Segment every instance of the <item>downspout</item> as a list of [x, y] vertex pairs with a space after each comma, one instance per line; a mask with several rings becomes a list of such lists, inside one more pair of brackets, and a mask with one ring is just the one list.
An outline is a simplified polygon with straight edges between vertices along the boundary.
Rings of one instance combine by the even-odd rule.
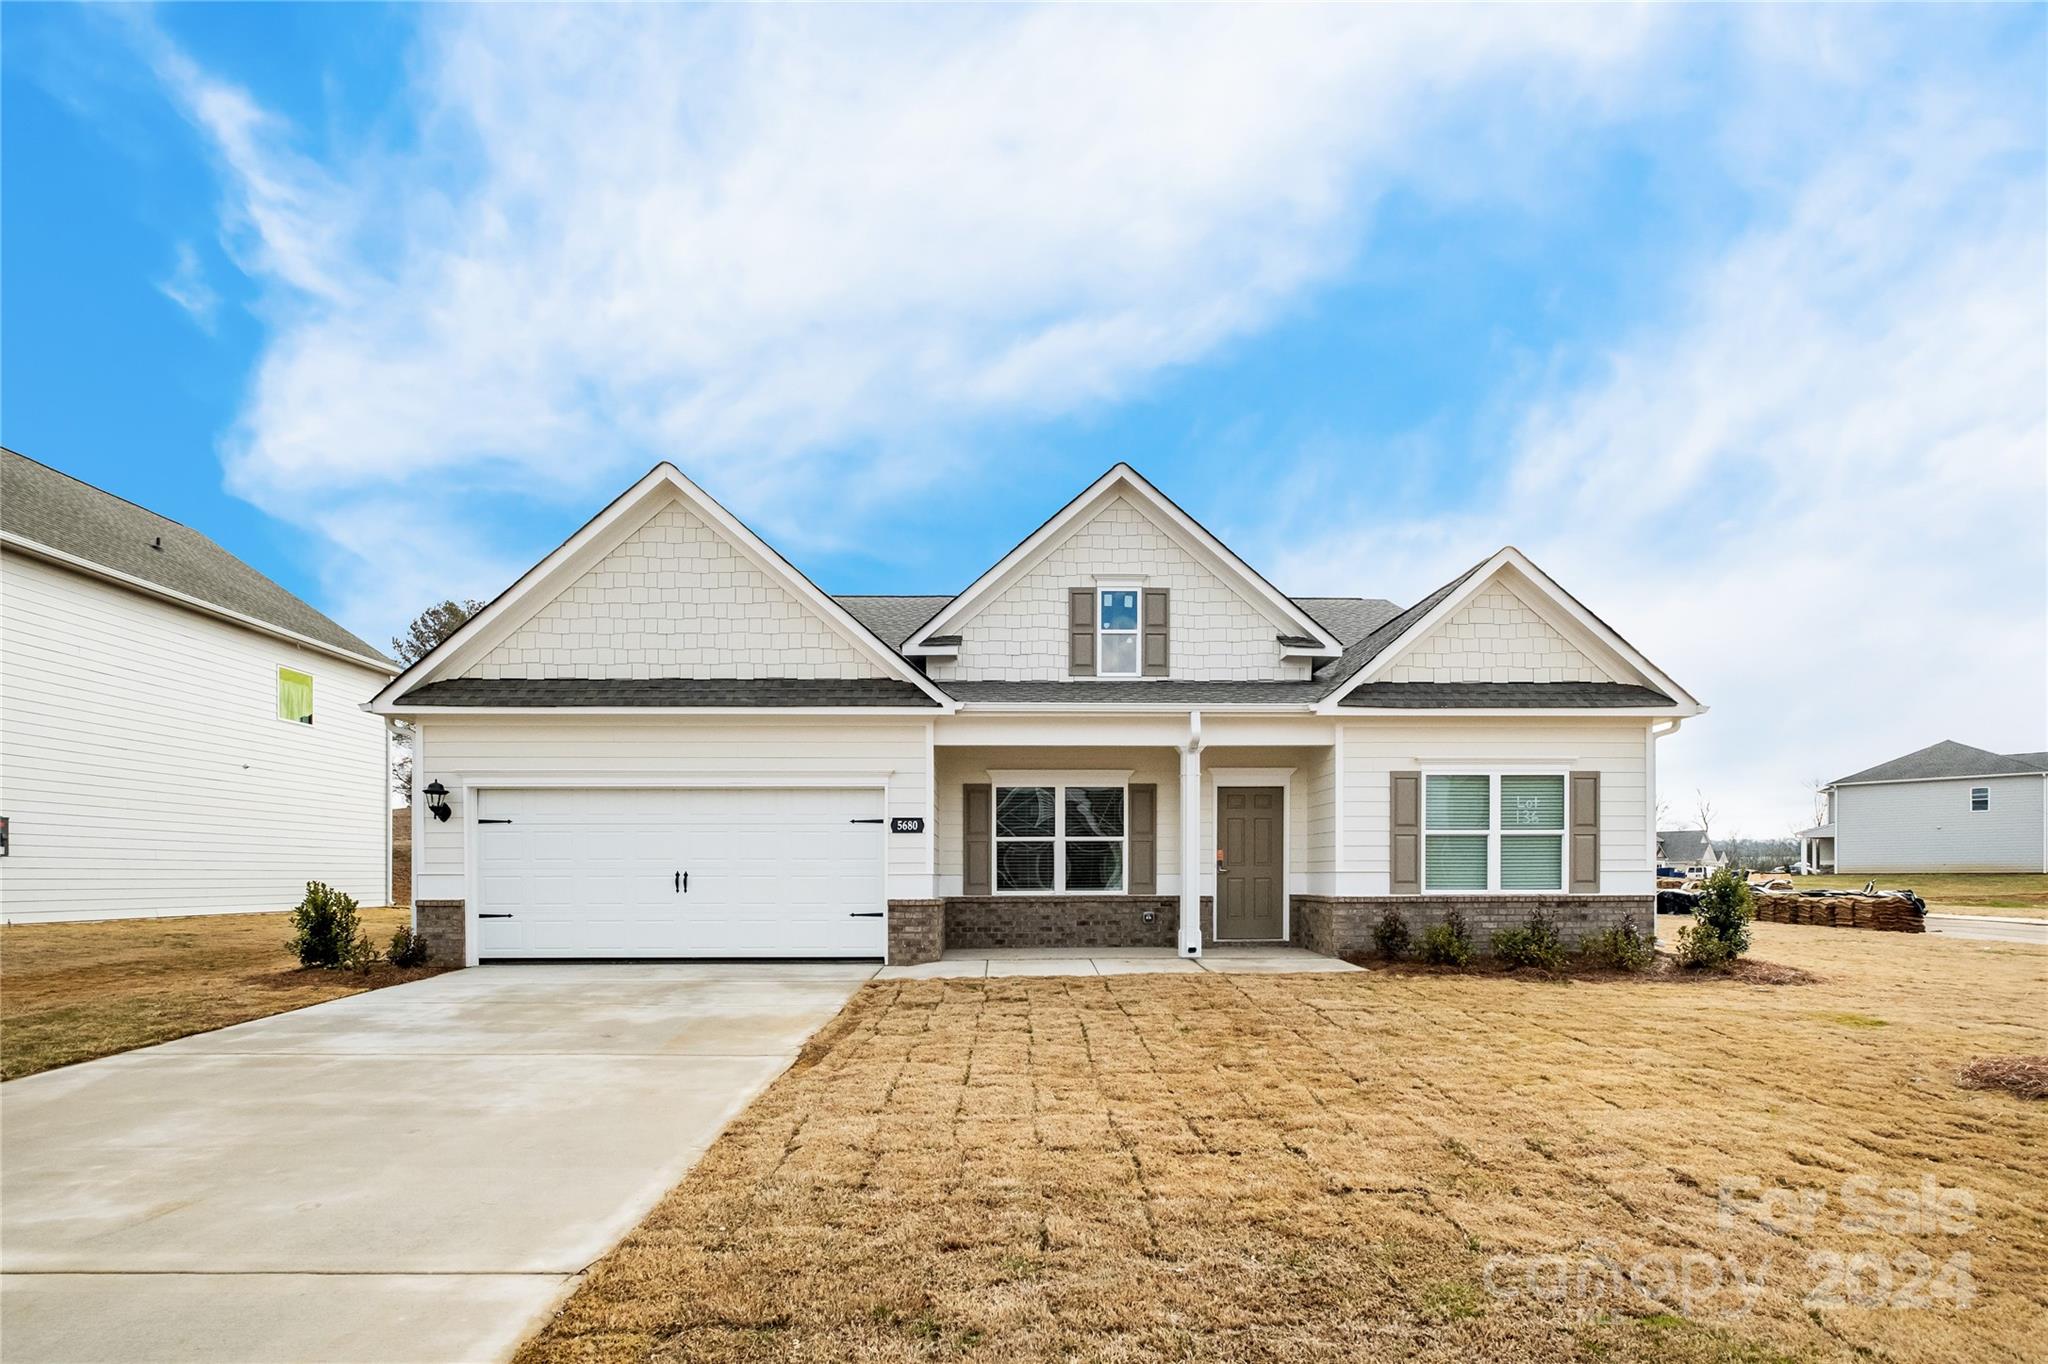
[[1201, 800], [1201, 715], [1198, 709], [1189, 712], [1189, 735], [1180, 752], [1181, 880], [1179, 927], [1179, 950], [1182, 957], [1199, 958], [1201, 954], [1200, 901], [1202, 860], [1200, 856]]

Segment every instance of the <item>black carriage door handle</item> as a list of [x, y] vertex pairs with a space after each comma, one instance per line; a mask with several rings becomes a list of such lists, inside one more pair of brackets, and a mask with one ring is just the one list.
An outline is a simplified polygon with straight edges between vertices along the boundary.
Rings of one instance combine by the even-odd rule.
[[675, 888], [678, 893], [687, 893], [688, 883], [688, 873], [679, 871], [675, 875]]

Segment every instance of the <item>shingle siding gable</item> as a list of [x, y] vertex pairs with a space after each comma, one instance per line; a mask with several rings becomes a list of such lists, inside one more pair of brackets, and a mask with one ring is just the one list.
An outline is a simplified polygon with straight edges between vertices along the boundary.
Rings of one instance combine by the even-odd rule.
[[1526, 683], [1613, 682], [1625, 680], [1606, 671], [1562, 635], [1546, 619], [1501, 582], [1496, 581], [1480, 591], [1397, 660], [1384, 675], [1383, 681], [1398, 683]]
[[719, 532], [683, 504], [663, 508], [462, 675], [479, 679], [595, 678], [616, 680], [673, 677], [712, 679], [796, 678], [851, 679], [886, 676], [883, 669], [851, 644], [838, 630], [730, 545]]
[[958, 626], [961, 642], [956, 660], [933, 659], [930, 670], [935, 681], [1048, 681], [1068, 679], [1068, 591], [1103, 579], [1143, 577], [1145, 587], [1171, 592], [1170, 676], [1180, 680], [1307, 681], [1309, 664], [1280, 658], [1275, 623], [1180, 546], [1131, 501], [1119, 495], [1077, 527], [1031, 569]]

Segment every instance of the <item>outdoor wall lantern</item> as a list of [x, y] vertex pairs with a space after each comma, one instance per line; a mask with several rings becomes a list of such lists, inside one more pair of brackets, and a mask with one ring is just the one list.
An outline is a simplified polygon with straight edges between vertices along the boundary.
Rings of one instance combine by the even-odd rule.
[[445, 787], [438, 780], [429, 784], [424, 790], [427, 800], [427, 807], [437, 820], [444, 822], [450, 818], [451, 809], [446, 798], [448, 793]]

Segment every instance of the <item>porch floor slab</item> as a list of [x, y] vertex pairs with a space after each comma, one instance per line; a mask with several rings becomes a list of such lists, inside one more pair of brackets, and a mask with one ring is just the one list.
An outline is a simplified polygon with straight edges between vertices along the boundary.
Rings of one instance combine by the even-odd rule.
[[1201, 959], [1182, 958], [1168, 948], [1003, 948], [947, 950], [939, 961], [916, 965], [883, 967], [875, 979], [984, 978], [1014, 976], [1077, 976], [1152, 973], [1284, 973], [1349, 972], [1364, 969], [1337, 959], [1285, 944], [1242, 944], [1211, 947]]

